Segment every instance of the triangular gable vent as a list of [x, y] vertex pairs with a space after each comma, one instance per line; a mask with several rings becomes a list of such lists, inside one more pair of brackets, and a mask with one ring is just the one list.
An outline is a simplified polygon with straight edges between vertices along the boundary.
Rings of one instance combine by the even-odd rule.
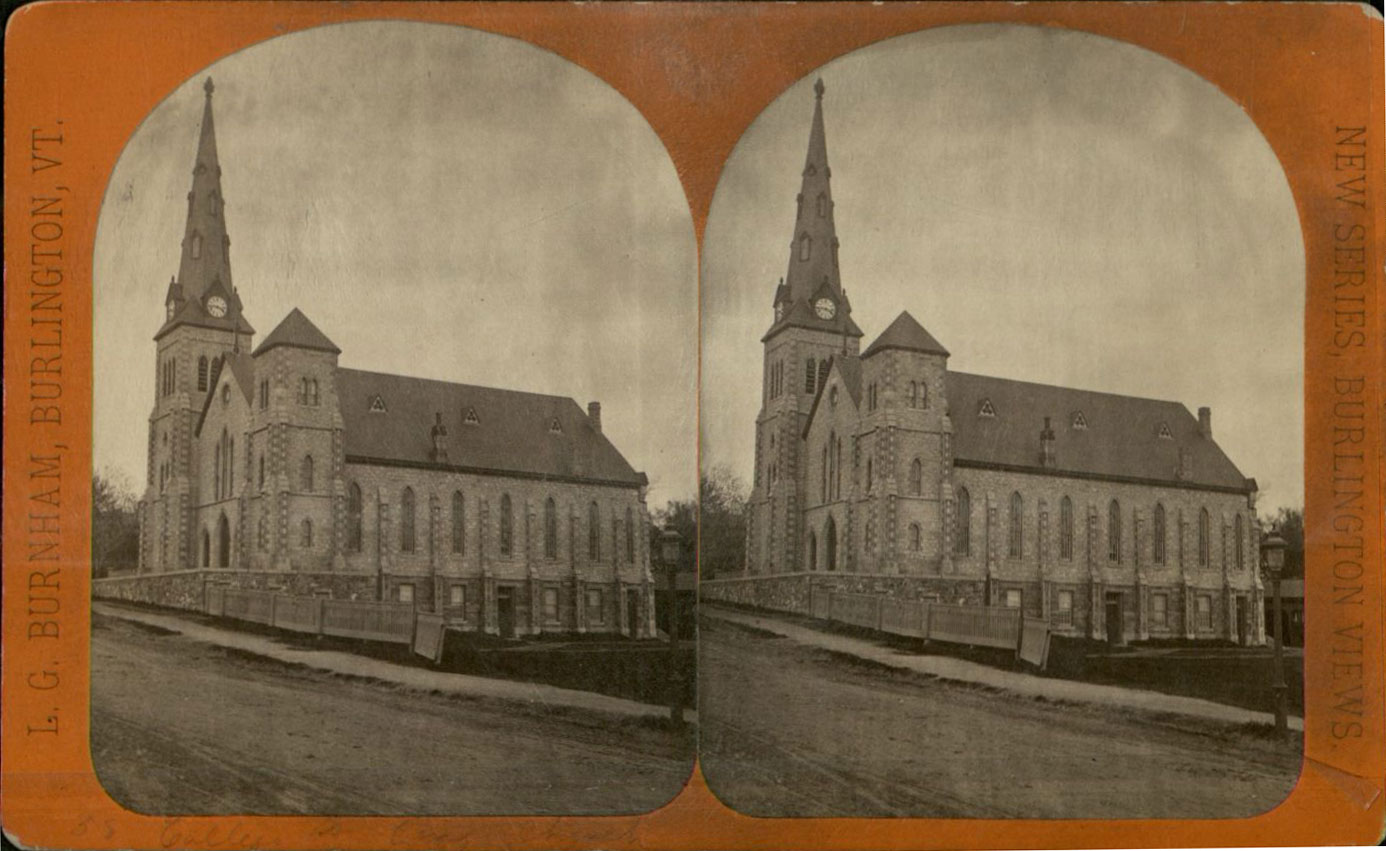
[[1073, 413], [1071, 420], [1071, 427], [1075, 430], [1085, 430], [1088, 428], [1088, 424], [1084, 415], [1080, 410]]
[[377, 394], [372, 399], [369, 408], [370, 412], [383, 413], [388, 411], [382, 397]]
[[549, 430], [552, 433], [562, 433], [562, 427], [559, 418], [555, 417], [550, 421]]
[[1157, 433], [1158, 438], [1163, 439], [1173, 440], [1173, 435], [1167, 423], [1162, 421], [1158, 426]]
[[479, 418], [474, 408], [468, 408], [464, 417], [464, 423], [471, 425], [479, 425]]
[[979, 406], [978, 416], [983, 417], [996, 417], [996, 411], [990, 399], [988, 397], [987, 399], [983, 399]]

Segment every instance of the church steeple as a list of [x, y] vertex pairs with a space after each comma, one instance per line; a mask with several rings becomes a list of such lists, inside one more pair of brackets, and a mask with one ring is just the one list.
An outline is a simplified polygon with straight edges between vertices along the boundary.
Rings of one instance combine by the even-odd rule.
[[226, 227], [212, 104], [214, 86], [209, 77], [203, 85], [205, 96], [200, 133], [192, 173], [192, 185], [187, 197], [187, 213], [178, 274], [170, 288], [167, 321], [156, 336], [157, 340], [174, 327], [184, 323], [236, 331], [238, 337], [236, 345], [240, 345], [239, 335], [254, 333], [242, 314], [242, 305], [232, 281], [229, 258], [230, 241]]
[[831, 187], [822, 104], [825, 87], [820, 78], [814, 85], [815, 102], [807, 152], [802, 173], [794, 231], [791, 240], [788, 270], [775, 295], [776, 319], [770, 333], [791, 325], [832, 331], [858, 337], [862, 334], [850, 317], [850, 308], [841, 284]]

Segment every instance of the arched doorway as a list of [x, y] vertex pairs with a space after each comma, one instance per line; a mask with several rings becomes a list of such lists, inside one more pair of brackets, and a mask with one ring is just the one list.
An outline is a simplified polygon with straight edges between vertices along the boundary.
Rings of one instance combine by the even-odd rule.
[[230, 534], [229, 523], [224, 513], [219, 516], [217, 532], [217, 567], [222, 568], [229, 567], [230, 557]]
[[813, 572], [817, 567], [817, 547], [816, 534], [810, 530], [808, 557], [808, 569]]
[[201, 567], [205, 568], [210, 567], [211, 548], [209, 532], [205, 528], [202, 530], [201, 553]]
[[831, 571], [836, 570], [837, 540], [835, 520], [830, 517], [825, 530], [826, 552], [826, 570]]

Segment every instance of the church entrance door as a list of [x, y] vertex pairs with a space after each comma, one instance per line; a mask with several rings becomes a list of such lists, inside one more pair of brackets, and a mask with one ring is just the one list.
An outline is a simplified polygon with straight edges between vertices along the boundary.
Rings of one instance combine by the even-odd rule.
[[222, 568], [229, 567], [230, 557], [230, 536], [229, 523], [226, 515], [222, 514], [219, 519], [218, 524], [217, 557], [217, 567]]
[[499, 634], [503, 638], [514, 638], [516, 633], [516, 617], [514, 588], [509, 586], [503, 586], [496, 589], [497, 616]]
[[626, 590], [626, 600], [628, 636], [632, 638], [637, 637], [639, 633], [638, 626], [639, 622], [638, 613], [638, 599], [637, 592], [633, 589]]
[[831, 571], [836, 570], [837, 564], [837, 538], [835, 525], [835, 521], [830, 517], [825, 531], [826, 553], [826, 570]]
[[1236, 606], [1238, 637], [1238, 643], [1243, 646], [1249, 645], [1250, 641], [1250, 621], [1248, 601], [1247, 597], [1243, 596], [1236, 596]]
[[1122, 593], [1118, 592], [1108, 592], [1105, 597], [1105, 620], [1108, 645], [1117, 646], [1122, 643], [1123, 631]]

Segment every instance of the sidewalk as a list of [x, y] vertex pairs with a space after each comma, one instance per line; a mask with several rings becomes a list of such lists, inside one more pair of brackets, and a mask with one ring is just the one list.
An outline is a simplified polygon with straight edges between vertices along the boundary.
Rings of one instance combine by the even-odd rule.
[[[1273, 715], [1200, 699], [1129, 688], [1042, 677], [999, 669], [951, 657], [912, 655], [867, 640], [821, 631], [781, 620], [769, 614], [763, 615], [713, 606], [703, 606], [702, 615], [763, 630], [805, 645], [852, 656], [884, 665], [944, 679], [988, 686], [1026, 697], [1042, 697], [1049, 700], [1099, 704], [1150, 712], [1175, 714], [1234, 724], [1249, 723], [1273, 724]], [[1287, 721], [1291, 730], [1303, 731], [1303, 719], [1291, 716]]]
[[[195, 641], [238, 650], [282, 662], [301, 665], [328, 673], [367, 677], [415, 689], [469, 697], [497, 699], [540, 705], [561, 706], [626, 717], [667, 717], [669, 708], [595, 693], [540, 684], [473, 676], [401, 665], [364, 656], [328, 650], [301, 650], [281, 644], [272, 637], [201, 624], [175, 615], [150, 612], [93, 600], [94, 613], [167, 629]], [[696, 713], [689, 709], [684, 713], [687, 720], [696, 722]]]

